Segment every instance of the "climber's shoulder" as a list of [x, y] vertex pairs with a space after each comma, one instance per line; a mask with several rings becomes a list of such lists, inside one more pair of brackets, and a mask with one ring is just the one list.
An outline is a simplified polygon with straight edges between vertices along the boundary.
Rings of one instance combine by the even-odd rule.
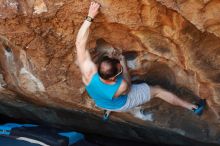
[[91, 61], [88, 61], [85, 65], [83, 69], [81, 69], [82, 75], [82, 79], [84, 84], [87, 85], [88, 85], [95, 73], [96, 75], [97, 71], [97, 68], [95, 64]]

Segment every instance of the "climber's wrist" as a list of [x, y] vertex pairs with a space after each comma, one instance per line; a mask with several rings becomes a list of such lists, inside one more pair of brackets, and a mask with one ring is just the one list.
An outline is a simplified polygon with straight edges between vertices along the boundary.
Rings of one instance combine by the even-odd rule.
[[86, 16], [85, 20], [90, 21], [88, 22], [93, 22], [94, 18], [88, 15], [89, 16]]

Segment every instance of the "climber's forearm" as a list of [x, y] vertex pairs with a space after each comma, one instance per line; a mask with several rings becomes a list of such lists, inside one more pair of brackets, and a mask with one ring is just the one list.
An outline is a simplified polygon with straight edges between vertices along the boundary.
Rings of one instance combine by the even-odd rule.
[[130, 87], [131, 84], [131, 79], [128, 71], [123, 70], [123, 78], [124, 78]]
[[[92, 1], [90, 5], [90, 6], [87, 18], [83, 23], [79, 30], [79, 31], [76, 38], [76, 45], [77, 55], [79, 63], [83, 63], [80, 61], [84, 61], [89, 57], [90, 57], [89, 53], [86, 49], [86, 45], [88, 40], [89, 34], [90, 28], [89, 30], [92, 21], [96, 16], [99, 12], [100, 4], [96, 2]], [[89, 18], [91, 19], [88, 19]]]
[[123, 68], [123, 78], [125, 79], [129, 86], [130, 88], [131, 83], [131, 79], [129, 74], [126, 61], [124, 57], [123, 57], [120, 62]]
[[85, 53], [86, 49], [86, 45], [88, 40], [90, 28], [91, 22], [90, 22], [86, 20], [85, 20], [80, 28], [76, 38], [76, 45], [77, 53]]

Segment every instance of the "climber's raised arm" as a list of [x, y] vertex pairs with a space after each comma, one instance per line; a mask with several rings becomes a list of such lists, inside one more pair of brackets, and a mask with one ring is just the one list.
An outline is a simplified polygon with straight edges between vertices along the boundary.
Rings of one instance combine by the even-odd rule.
[[89, 35], [90, 27], [92, 21], [98, 13], [99, 12], [100, 4], [92, 1], [89, 10], [88, 15], [86, 19], [81, 26], [77, 35], [76, 42], [77, 60], [82, 74], [83, 82], [86, 84], [88, 84], [90, 80], [92, 75], [97, 71], [96, 65], [94, 64], [92, 60], [89, 52], [86, 48], [87, 43]]

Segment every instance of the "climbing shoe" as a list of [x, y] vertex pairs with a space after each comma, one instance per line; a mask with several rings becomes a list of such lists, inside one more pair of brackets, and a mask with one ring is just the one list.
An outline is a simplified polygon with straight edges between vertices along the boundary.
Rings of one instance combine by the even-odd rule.
[[104, 122], [109, 120], [109, 118], [111, 111], [105, 110], [104, 111], [103, 120]]
[[205, 107], [206, 103], [206, 99], [200, 99], [198, 103], [197, 104], [196, 103], [197, 107], [196, 109], [192, 109], [195, 114], [199, 116], [201, 116]]

